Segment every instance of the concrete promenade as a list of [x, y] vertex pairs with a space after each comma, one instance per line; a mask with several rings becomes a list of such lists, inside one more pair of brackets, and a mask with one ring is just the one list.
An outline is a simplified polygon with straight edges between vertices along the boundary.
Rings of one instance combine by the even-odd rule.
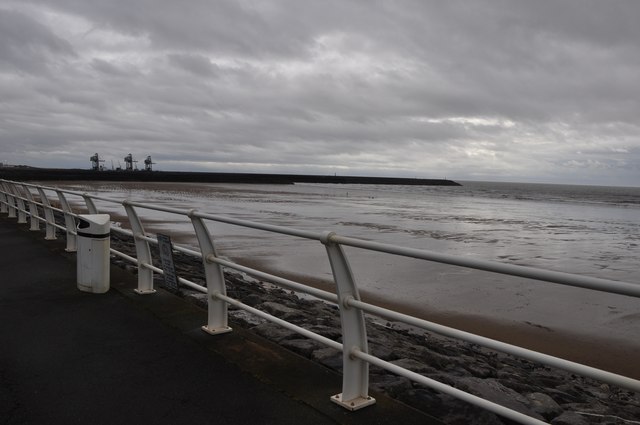
[[136, 277], [112, 266], [111, 290], [102, 296], [77, 291], [75, 254], [64, 252], [63, 237], [56, 241], [44, 241], [42, 232], [31, 232], [3, 214], [0, 218], [0, 424], [123, 424], [134, 423], [167, 424], [421, 424], [436, 422], [414, 410], [375, 393], [378, 404], [356, 412], [349, 412], [330, 402], [328, 397], [341, 391], [341, 376], [236, 326], [230, 334], [211, 336], [199, 330], [206, 320], [205, 312], [180, 298], [162, 290], [153, 295], [141, 296], [134, 293]]

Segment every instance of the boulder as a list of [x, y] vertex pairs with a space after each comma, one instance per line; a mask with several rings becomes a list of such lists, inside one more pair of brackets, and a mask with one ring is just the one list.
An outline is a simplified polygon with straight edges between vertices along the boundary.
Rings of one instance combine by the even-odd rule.
[[325, 346], [321, 343], [310, 339], [286, 339], [281, 341], [280, 344], [284, 347], [300, 354], [306, 357], [311, 358], [313, 352]]
[[534, 393], [526, 394], [526, 398], [530, 401], [530, 407], [535, 411], [541, 415], [546, 419], [549, 420], [559, 415], [563, 410], [562, 408], [553, 398], [546, 394], [538, 392]]
[[552, 420], [551, 423], [553, 425], [588, 425], [589, 423], [584, 416], [574, 412], [564, 412], [558, 417]]
[[371, 375], [370, 384], [371, 389], [386, 393], [392, 397], [396, 397], [403, 392], [412, 389], [412, 382], [408, 379], [400, 376], [385, 374], [378, 375]]
[[272, 341], [279, 343], [284, 340], [289, 339], [294, 339], [300, 337], [297, 333], [282, 327], [271, 322], [266, 322], [268, 323], [261, 324], [252, 328], [251, 329], [260, 335]]
[[464, 402], [447, 395], [428, 389], [414, 389], [403, 392], [398, 395], [399, 400], [432, 416], [449, 425], [505, 425], [497, 415]]
[[515, 391], [503, 385], [498, 381], [494, 379], [483, 379], [472, 377], [467, 378], [463, 378], [458, 381], [458, 385], [460, 389], [508, 408], [540, 420], [544, 419], [541, 415], [531, 408], [528, 399]]
[[295, 309], [276, 302], [264, 302], [258, 306], [259, 309], [277, 317], [288, 321], [293, 319], [300, 318], [304, 317], [300, 310]]
[[408, 358], [401, 358], [403, 359], [394, 360], [389, 363], [391, 363], [398, 366], [420, 374], [433, 373], [434, 369], [416, 360]]
[[325, 347], [314, 351], [311, 355], [312, 359], [319, 362], [329, 368], [336, 370], [341, 371], [343, 367], [343, 363], [342, 352], [333, 348], [329, 347]]

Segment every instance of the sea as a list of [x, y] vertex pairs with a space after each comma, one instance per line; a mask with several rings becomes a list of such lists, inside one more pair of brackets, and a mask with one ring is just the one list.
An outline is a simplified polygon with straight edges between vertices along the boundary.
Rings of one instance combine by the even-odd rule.
[[[320, 232], [329, 230], [341, 235], [470, 258], [527, 266], [640, 284], [640, 188], [462, 181], [462, 186], [405, 186], [316, 184], [270, 185], [183, 183], [59, 182], [56, 186], [118, 199], [125, 198], [188, 210], [193, 208], [209, 213], [286, 227]], [[563, 330], [584, 335], [596, 334], [627, 341], [636, 340], [640, 332], [640, 299], [502, 275], [346, 247], [345, 250], [362, 297], [403, 306], [412, 312], [485, 318], [506, 323], [526, 324], [551, 331]], [[210, 221], [209, 226], [219, 255], [271, 273], [315, 285], [331, 287], [332, 274], [324, 246], [318, 242]], [[190, 222], [186, 217], [147, 210], [139, 210], [147, 231], [169, 234], [175, 243], [198, 246]], [[100, 211], [112, 214], [118, 225], [127, 227], [123, 209], [117, 205], [98, 202]]]

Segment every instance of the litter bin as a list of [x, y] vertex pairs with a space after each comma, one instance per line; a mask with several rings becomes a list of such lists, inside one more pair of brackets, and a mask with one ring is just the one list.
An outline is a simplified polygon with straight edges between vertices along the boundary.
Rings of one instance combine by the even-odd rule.
[[79, 221], [77, 228], [77, 285], [79, 290], [87, 292], [98, 293], [104, 293], [108, 291], [110, 287], [110, 216], [107, 214], [78, 215]]

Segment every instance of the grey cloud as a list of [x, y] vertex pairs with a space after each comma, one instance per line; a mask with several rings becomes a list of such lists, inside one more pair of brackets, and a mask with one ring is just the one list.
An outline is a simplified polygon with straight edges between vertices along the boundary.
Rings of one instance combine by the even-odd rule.
[[96, 58], [90, 61], [91, 68], [109, 77], [120, 78], [132, 78], [141, 76], [140, 71], [132, 67], [125, 67], [116, 65], [108, 61], [101, 59]]
[[49, 62], [61, 57], [72, 57], [76, 53], [68, 42], [59, 38], [47, 27], [17, 11], [0, 9], [0, 69], [11, 70], [28, 73], [35, 73], [45, 71]]
[[[259, 10], [261, 5], [238, 1], [237, 2], [198, 0], [191, 1], [187, 4], [171, 1], [141, 0], [137, 1], [117, 0], [106, 2], [98, 0], [64, 0], [56, 2], [55, 7], [66, 12], [81, 16], [93, 22], [98, 26], [133, 35], [148, 35], [152, 43], [159, 48], [216, 51], [225, 53], [254, 56], [269, 55], [291, 55], [303, 48], [305, 39], [289, 39], [290, 31], [297, 31], [299, 35], [305, 33], [304, 24], [298, 21], [292, 12], [301, 8], [293, 5], [288, 10], [277, 5], [264, 4], [264, 10]], [[50, 2], [34, 1], [49, 6]], [[285, 24], [289, 31], [282, 31]]]
[[219, 67], [211, 62], [208, 58], [202, 55], [190, 54], [174, 54], [176, 53], [168, 55], [168, 60], [170, 64], [183, 69], [198, 76], [206, 78], [209, 77], [214, 77], [219, 71]]

